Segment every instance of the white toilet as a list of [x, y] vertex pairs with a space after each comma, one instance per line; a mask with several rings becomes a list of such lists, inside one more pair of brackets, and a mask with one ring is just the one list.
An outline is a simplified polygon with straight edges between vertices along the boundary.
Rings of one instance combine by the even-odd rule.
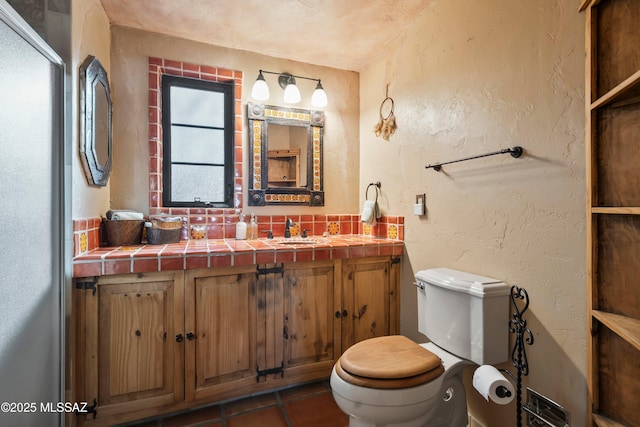
[[345, 351], [334, 367], [330, 381], [334, 399], [343, 412], [349, 415], [351, 427], [465, 427], [468, 420], [465, 390], [461, 379], [464, 366], [502, 363], [508, 359], [509, 286], [495, 279], [446, 268], [422, 270], [416, 274], [419, 331], [427, 336], [432, 342], [418, 345], [404, 336], [385, 336], [370, 339], [357, 343]]

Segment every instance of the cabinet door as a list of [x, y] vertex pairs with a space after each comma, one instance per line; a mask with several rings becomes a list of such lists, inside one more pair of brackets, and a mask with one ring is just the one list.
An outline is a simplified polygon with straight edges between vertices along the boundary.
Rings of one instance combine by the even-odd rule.
[[186, 316], [185, 320], [186, 354], [186, 391], [188, 400], [207, 398], [223, 398], [241, 393], [243, 389], [247, 390], [256, 383], [256, 274], [255, 267], [248, 269], [199, 270], [187, 272], [186, 287]]
[[339, 306], [340, 296], [340, 288], [335, 286], [339, 281], [338, 273], [332, 262], [296, 263], [285, 267], [283, 286], [283, 318], [284, 322], [282, 332], [284, 355], [284, 365], [287, 376], [296, 375], [312, 375], [308, 380], [330, 375], [331, 370], [340, 353], [340, 322], [335, 313]]
[[[77, 291], [80, 308], [78, 322], [83, 325], [77, 337], [79, 365], [78, 378], [80, 399], [91, 403], [96, 398], [96, 422], [116, 419], [116, 415], [173, 403], [183, 399], [183, 346], [174, 338], [182, 331], [183, 319], [183, 277], [180, 273], [168, 273], [101, 277], [98, 282], [96, 295], [91, 290]], [[88, 416], [84, 419], [88, 424], [94, 421]]]
[[344, 263], [342, 281], [343, 291], [343, 300], [341, 316], [342, 320], [342, 340], [343, 350], [357, 342], [370, 338], [397, 333], [397, 273], [398, 269], [397, 264], [387, 257], [351, 259]]

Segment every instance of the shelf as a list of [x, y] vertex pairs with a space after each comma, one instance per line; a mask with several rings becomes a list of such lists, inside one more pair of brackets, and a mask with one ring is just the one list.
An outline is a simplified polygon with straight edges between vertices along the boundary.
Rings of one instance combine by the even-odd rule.
[[619, 107], [635, 103], [640, 103], [640, 70], [638, 71], [591, 104], [591, 110], [594, 110], [604, 106]]
[[595, 424], [599, 427], [624, 427], [626, 426], [615, 421], [600, 415], [593, 413], [595, 414], [592, 414]]
[[640, 320], [620, 315], [597, 310], [592, 310], [593, 317], [595, 318], [613, 332], [640, 351]]
[[594, 214], [617, 214], [636, 215], [640, 215], [640, 207], [592, 207], [590, 211]]

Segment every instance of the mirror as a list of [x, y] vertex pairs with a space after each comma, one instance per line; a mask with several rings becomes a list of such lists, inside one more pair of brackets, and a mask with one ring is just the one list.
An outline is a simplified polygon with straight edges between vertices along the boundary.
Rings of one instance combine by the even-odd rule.
[[322, 149], [324, 121], [324, 112], [320, 111], [289, 108], [252, 103], [248, 103], [249, 137], [249, 151], [250, 155], [249, 170], [249, 206], [278, 205], [297, 205], [324, 206]]
[[80, 153], [84, 171], [90, 185], [106, 186], [111, 169], [112, 157], [112, 104], [107, 74], [98, 60], [92, 56], [88, 56], [80, 67], [80, 134]]

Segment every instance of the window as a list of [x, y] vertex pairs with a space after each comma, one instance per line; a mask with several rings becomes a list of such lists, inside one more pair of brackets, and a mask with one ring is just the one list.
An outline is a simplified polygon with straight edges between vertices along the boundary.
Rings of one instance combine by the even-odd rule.
[[234, 137], [234, 92], [233, 83], [214, 82], [168, 75], [162, 75], [162, 126], [163, 148], [163, 205], [169, 207], [195, 207], [200, 206], [223, 207], [233, 207]]

